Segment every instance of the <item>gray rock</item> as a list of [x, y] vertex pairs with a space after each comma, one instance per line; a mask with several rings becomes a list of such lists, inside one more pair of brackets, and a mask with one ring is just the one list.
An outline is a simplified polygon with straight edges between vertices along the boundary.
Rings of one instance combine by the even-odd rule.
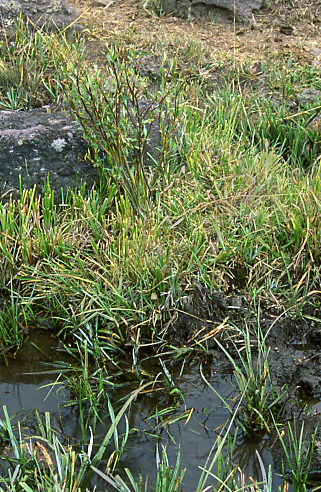
[[[74, 22], [77, 18], [78, 14], [75, 8], [70, 6], [66, 0], [0, 0], [0, 12], [2, 28], [0, 33], [10, 35], [14, 33], [14, 26], [21, 15], [24, 21], [30, 21], [32, 25], [36, 25], [40, 27], [46, 23], [49, 27], [57, 27], [59, 28], [66, 27]], [[80, 27], [78, 23], [73, 24], [73, 29], [79, 29]]]
[[[85, 160], [89, 145], [84, 139], [82, 127], [76, 122], [58, 105], [49, 105], [42, 108], [25, 111], [0, 111], [0, 196], [13, 194], [13, 198], [19, 197], [19, 175], [23, 188], [31, 188], [36, 184], [38, 192], [42, 194], [47, 177], [49, 177], [50, 186], [55, 192], [57, 204], [61, 196], [61, 190], [74, 189], [84, 181], [89, 189], [99, 180], [99, 172], [89, 161]], [[160, 159], [161, 155], [160, 148], [162, 143], [158, 118], [154, 118], [149, 131], [149, 135], [144, 154], [144, 163], [148, 166], [152, 165]], [[139, 107], [143, 115], [145, 111], [154, 113], [149, 101], [140, 101]], [[89, 142], [90, 135], [86, 134]]]
[[245, 22], [247, 23], [251, 22], [251, 13], [264, 7], [264, 0], [185, 0], [161, 0], [162, 10], [167, 14], [177, 14], [185, 18], [197, 19], [207, 18], [211, 13], [215, 14], [220, 12], [229, 14], [231, 18], [235, 17], [237, 21]]
[[[142, 127], [145, 127], [149, 131], [144, 154], [144, 164], [147, 166], [154, 165], [160, 160], [161, 156], [162, 140], [160, 131], [159, 114], [160, 110], [157, 105], [148, 100], [139, 100], [139, 109], [142, 116]], [[129, 105], [130, 110], [126, 116], [129, 116], [129, 112], [131, 114], [131, 118], [133, 118], [131, 105]], [[136, 139], [137, 135], [136, 131], [133, 131], [132, 138]], [[170, 122], [163, 116], [161, 119], [165, 118], [165, 126]], [[137, 114], [134, 117], [137, 125]], [[129, 135], [132, 133], [129, 129]], [[152, 123], [148, 123], [150, 119]], [[129, 127], [133, 127], [131, 123]]]
[[37, 191], [42, 192], [47, 175], [58, 202], [61, 195], [61, 188], [65, 191], [69, 188], [74, 188], [84, 180], [89, 188], [98, 180], [98, 171], [84, 158], [88, 150], [88, 146], [82, 137], [83, 132], [79, 125], [72, 120], [63, 110], [56, 105], [50, 105], [43, 108], [20, 112], [14, 111], [0, 111], [0, 195], [12, 193], [14, 198], [19, 197], [19, 176], [21, 176], [22, 187], [29, 188], [37, 184]]
[[304, 90], [300, 93], [298, 97], [298, 101], [300, 104], [304, 104], [308, 102], [315, 103], [319, 100], [321, 99], [321, 91], [311, 88], [309, 88]]

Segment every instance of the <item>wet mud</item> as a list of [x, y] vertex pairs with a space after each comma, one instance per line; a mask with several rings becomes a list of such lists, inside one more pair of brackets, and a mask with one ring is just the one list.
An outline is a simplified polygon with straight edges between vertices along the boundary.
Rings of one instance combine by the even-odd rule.
[[[309, 476], [311, 483], [321, 483], [321, 322], [321, 311], [309, 307], [303, 310], [301, 319], [293, 320], [288, 316], [262, 304], [258, 309], [254, 311], [251, 298], [243, 295], [224, 295], [221, 291], [211, 292], [205, 288], [194, 287], [182, 303], [182, 308], [171, 326], [171, 330], [180, 340], [181, 346], [191, 342], [202, 344], [208, 352], [208, 357], [212, 357], [211, 367], [215, 367], [218, 350], [216, 338], [224, 342], [233, 357], [233, 346], [227, 342], [229, 336], [237, 337], [237, 331], [243, 332], [246, 325], [253, 334], [252, 341], [252, 352], [255, 358], [257, 341], [255, 335], [259, 326], [269, 353], [269, 360], [272, 382], [279, 393], [284, 391], [284, 396], [281, 400], [282, 408], [282, 435], [287, 446], [289, 445], [289, 433], [288, 422], [298, 439], [303, 425], [304, 447], [303, 457], [305, 456], [311, 436], [315, 433], [314, 447]], [[285, 471], [289, 473], [289, 467], [284, 458], [284, 451], [277, 432], [273, 431], [265, 436], [277, 474], [282, 472], [282, 463], [284, 463]], [[226, 323], [232, 328], [230, 335], [226, 337]]]

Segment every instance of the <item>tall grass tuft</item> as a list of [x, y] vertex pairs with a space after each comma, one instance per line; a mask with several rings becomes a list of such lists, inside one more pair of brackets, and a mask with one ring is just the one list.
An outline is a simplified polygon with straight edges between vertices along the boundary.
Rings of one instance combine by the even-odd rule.
[[[258, 328], [252, 339], [249, 327], [246, 326], [241, 340], [234, 340], [235, 337], [229, 339], [229, 343], [233, 349], [233, 354], [218, 339], [216, 342], [219, 347], [224, 353], [232, 365], [234, 371], [235, 383], [234, 387], [242, 401], [239, 412], [235, 417], [240, 427], [247, 435], [252, 436], [259, 430], [265, 430], [269, 433], [274, 420], [278, 422], [281, 418], [286, 390], [284, 387], [277, 395], [272, 379], [269, 362], [269, 349], [266, 345], [266, 338], [268, 333], [263, 335], [259, 325]], [[220, 398], [232, 415], [236, 412], [231, 408], [230, 403], [224, 400], [212, 387], [202, 374], [203, 378], [206, 382]]]
[[12, 38], [5, 38], [0, 41], [0, 109], [25, 110], [42, 106], [46, 104], [59, 102], [63, 99], [60, 87], [62, 69], [67, 63], [79, 65], [83, 57], [83, 42], [74, 38], [71, 42], [66, 40], [66, 33], [63, 29], [57, 33], [49, 32], [45, 25], [40, 29], [33, 29], [20, 18], [17, 24], [16, 35]]
[[[276, 425], [277, 433], [284, 451], [285, 459], [282, 465], [284, 480], [289, 479], [292, 484], [294, 492], [306, 492], [309, 487], [309, 475], [311, 463], [317, 430], [317, 427], [307, 440], [307, 435], [304, 431], [304, 420], [302, 423], [300, 429], [295, 420], [292, 426], [289, 422], [287, 428], [287, 439], [285, 439], [284, 435]], [[287, 462], [289, 472], [286, 472], [284, 462]]]

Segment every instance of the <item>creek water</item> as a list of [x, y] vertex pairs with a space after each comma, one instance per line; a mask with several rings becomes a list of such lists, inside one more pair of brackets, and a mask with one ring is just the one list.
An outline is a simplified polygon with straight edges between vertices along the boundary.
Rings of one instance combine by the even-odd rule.
[[[142, 395], [131, 405], [128, 417], [131, 432], [117, 471], [122, 475], [122, 469], [127, 467], [137, 479], [140, 469], [144, 477], [148, 474], [151, 485], [155, 482], [156, 470], [156, 447], [161, 451], [161, 445], [165, 445], [170, 465], [174, 467], [179, 447], [181, 454], [181, 467], [186, 469], [182, 487], [187, 492], [195, 491], [201, 472], [200, 468], [205, 466], [206, 460], [220, 431], [229, 418], [229, 413], [226, 407], [201, 376], [199, 361], [194, 359], [174, 371], [173, 378], [183, 397], [169, 416], [156, 417], [169, 406], [173, 406], [173, 401], [168, 400], [167, 392], [153, 392]], [[57, 352], [57, 341], [47, 333], [39, 333], [32, 336], [16, 358], [8, 359], [6, 364], [0, 365], [0, 418], [3, 418], [2, 406], [6, 405], [9, 415], [18, 414], [16, 419], [22, 420], [32, 410], [36, 408], [40, 413], [50, 412], [52, 425], [62, 437], [65, 444], [69, 438], [71, 443], [81, 442], [81, 428], [78, 415], [72, 408], [64, 405], [69, 396], [68, 391], [59, 382], [59, 374], [54, 371], [47, 371], [46, 363], [50, 360], [62, 360]], [[239, 433], [234, 452], [234, 462], [238, 463], [248, 482], [250, 477], [257, 481], [262, 479], [256, 451], [260, 454], [266, 470], [273, 461], [269, 442], [266, 435], [262, 434], [254, 441], [247, 439]], [[230, 399], [233, 391], [231, 384], [231, 368], [223, 362], [218, 362], [214, 370], [205, 372], [206, 379], [223, 398]], [[107, 412], [101, 414], [102, 423], [98, 424], [95, 431], [95, 444], [99, 444], [105, 435], [109, 420]], [[142, 364], [151, 373], [159, 371], [159, 367], [152, 358]], [[282, 481], [276, 473], [273, 478], [274, 491]], [[97, 491], [106, 489], [106, 485], [96, 480]], [[207, 485], [216, 483], [214, 479], [210, 479]], [[179, 421], [175, 419], [184, 416]], [[127, 383], [126, 392], [129, 393]]]

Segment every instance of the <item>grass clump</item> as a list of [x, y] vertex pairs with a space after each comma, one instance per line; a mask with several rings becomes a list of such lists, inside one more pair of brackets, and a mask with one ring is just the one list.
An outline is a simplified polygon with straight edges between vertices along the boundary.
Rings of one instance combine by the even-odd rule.
[[[45, 305], [48, 314], [55, 311], [63, 326], [73, 330], [78, 324], [98, 326], [98, 331], [122, 343], [136, 338], [135, 332], [148, 325], [154, 330], [171, 316], [170, 311], [192, 282], [207, 284], [208, 288], [227, 290], [236, 287], [247, 290], [252, 299], [265, 298], [278, 307], [298, 315], [320, 288], [317, 274], [320, 248], [318, 136], [312, 146], [306, 145], [307, 130], [302, 122], [296, 128], [302, 129], [302, 137], [282, 131], [277, 125], [284, 125], [284, 113], [258, 98], [254, 105], [241, 78], [247, 74], [233, 71], [244, 91], [235, 90], [235, 83], [206, 94], [196, 79], [183, 91], [176, 63], [161, 69], [160, 89], [153, 94], [148, 89], [148, 80], [140, 75], [133, 48], [121, 49], [107, 46], [105, 70], [90, 69], [81, 63], [81, 53], [68, 45], [63, 37], [47, 35], [43, 30], [31, 33], [21, 24], [15, 43], [21, 47], [21, 55], [44, 64], [43, 77], [63, 68], [60, 79], [72, 111], [83, 127], [85, 136], [92, 149], [91, 159], [102, 171], [101, 189], [88, 195], [72, 193], [57, 210], [49, 187], [41, 200], [34, 190], [22, 192], [19, 202], [6, 202], [1, 211], [2, 233], [0, 247], [3, 254], [1, 273], [5, 290], [11, 275], [19, 277], [23, 294], [31, 306]], [[269, 74], [268, 83], [275, 97], [284, 95], [284, 85], [295, 82], [298, 90], [305, 82], [317, 86], [309, 74], [292, 65], [291, 80], [288, 68]], [[159, 130], [159, 139], [155, 154], [148, 154], [149, 139], [155, 122]], [[197, 106], [190, 100], [193, 83], [198, 92]], [[308, 162], [301, 155], [310, 147]], [[53, 41], [63, 45], [59, 50]], [[17, 64], [20, 58], [12, 57]]]
[[23, 110], [40, 107], [46, 104], [59, 102], [62, 98], [60, 87], [60, 78], [63, 67], [68, 63], [77, 65], [81, 62], [83, 55], [83, 42], [77, 40], [67, 41], [65, 31], [56, 32], [49, 32], [45, 26], [40, 29], [34, 29], [28, 25], [20, 18], [15, 35], [11, 38], [3, 38], [0, 42], [0, 109]]
[[[311, 463], [317, 430], [317, 427], [307, 440], [307, 434], [304, 433], [304, 420], [302, 423], [300, 430], [294, 420], [293, 427], [289, 422], [287, 429], [287, 438], [288, 442], [286, 446], [285, 442], [284, 433], [281, 433], [279, 429], [277, 428], [278, 435], [284, 451], [285, 458], [282, 465], [284, 477], [289, 477], [293, 486], [294, 492], [304, 491], [308, 490], [309, 486], [308, 480]], [[285, 469], [284, 463], [287, 463], [290, 471], [290, 473], [286, 472]]]
[[[242, 403], [240, 407], [239, 415], [235, 416], [239, 426], [248, 436], [253, 437], [257, 431], [265, 430], [270, 433], [272, 424], [281, 421], [284, 403], [284, 399], [287, 394], [287, 389], [284, 387], [277, 392], [272, 378], [269, 361], [269, 353], [270, 349], [267, 346], [266, 339], [268, 332], [264, 337], [259, 326], [256, 332], [252, 337], [248, 326], [247, 326], [244, 333], [235, 340], [235, 336], [228, 341], [232, 346], [232, 351], [225, 348], [220, 341], [216, 340], [219, 347], [227, 357], [233, 368], [235, 383], [231, 384], [238, 393]], [[228, 410], [234, 415], [234, 411], [231, 407], [229, 403], [222, 399]]]
[[[149, 211], [147, 218], [146, 197], [141, 188], [127, 191], [127, 180], [120, 188], [121, 177], [108, 176], [115, 171], [106, 168], [107, 177], [104, 194], [94, 191], [90, 195], [71, 193], [59, 211], [55, 206], [50, 188], [40, 200], [34, 192], [23, 192], [19, 201], [6, 203], [1, 210], [2, 231], [0, 245], [3, 254], [1, 273], [5, 290], [11, 274], [21, 285], [20, 293], [31, 306], [40, 306], [71, 330], [98, 322], [98, 332], [114, 341], [134, 340], [138, 331], [144, 329], [145, 335], [157, 332], [185, 291], [194, 282], [207, 285], [211, 289], [245, 289], [255, 301], [260, 298], [270, 302], [279, 309], [298, 315], [320, 288], [318, 277], [320, 244], [319, 201], [320, 180], [318, 163], [308, 172], [292, 168], [273, 150], [258, 151], [256, 146], [248, 148], [246, 142], [239, 139], [233, 126], [238, 120], [238, 110], [231, 101], [234, 111], [226, 120], [222, 106], [214, 114], [211, 107], [198, 117], [186, 104], [184, 111], [185, 144], [181, 151], [181, 164], [165, 179], [172, 179], [166, 188], [161, 185], [152, 201], [148, 201]], [[146, 180], [139, 172], [141, 164], [138, 160], [137, 169], [127, 169], [140, 186]], [[143, 216], [136, 215], [138, 210], [143, 210]], [[166, 174], [166, 164], [161, 172]]]

